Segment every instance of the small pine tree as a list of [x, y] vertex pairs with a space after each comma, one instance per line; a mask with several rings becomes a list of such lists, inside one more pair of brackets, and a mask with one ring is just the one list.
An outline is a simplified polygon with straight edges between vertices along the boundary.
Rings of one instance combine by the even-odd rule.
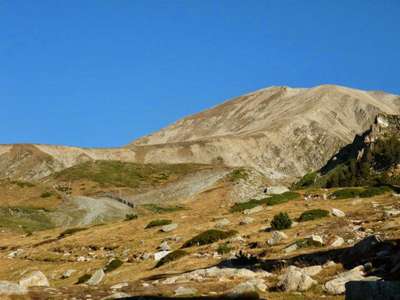
[[274, 216], [273, 220], [271, 222], [271, 228], [275, 230], [281, 230], [290, 228], [292, 224], [292, 221], [289, 216], [286, 212], [282, 212]]

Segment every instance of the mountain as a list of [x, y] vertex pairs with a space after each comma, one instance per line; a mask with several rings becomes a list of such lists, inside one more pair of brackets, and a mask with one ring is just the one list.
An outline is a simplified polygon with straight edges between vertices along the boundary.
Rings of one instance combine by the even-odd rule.
[[87, 149], [72, 147], [41, 145], [0, 145], [0, 178], [9, 177], [27, 180], [43, 178], [55, 172], [87, 161], [98, 160], [116, 160], [140, 163], [193, 163], [226, 165], [235, 167], [244, 166], [254, 168], [276, 183], [291, 183], [311, 170], [316, 170], [322, 167], [339, 149], [352, 141], [354, 136], [365, 131], [374, 120], [378, 113], [396, 114], [400, 113], [400, 97], [382, 92], [369, 92], [332, 85], [324, 85], [311, 88], [271, 87], [238, 97], [213, 108], [185, 118], [157, 132], [141, 138], [122, 148], [106, 149]]
[[332, 85], [324, 85], [308, 89], [281, 87], [273, 87], [257, 91], [226, 102], [212, 109], [187, 117], [164, 129], [135, 141], [126, 147], [140, 154], [137, 158], [144, 162], [193, 162], [212, 163], [218, 162], [233, 166], [251, 166], [277, 182], [288, 182], [312, 170], [319, 169], [342, 147], [352, 141], [355, 135], [364, 132], [374, 120], [378, 113], [399, 114], [400, 97], [382, 92], [369, 92]]

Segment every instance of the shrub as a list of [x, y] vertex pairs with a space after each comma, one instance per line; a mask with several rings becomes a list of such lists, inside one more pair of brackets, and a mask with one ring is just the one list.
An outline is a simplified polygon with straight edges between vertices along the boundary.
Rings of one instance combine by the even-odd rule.
[[304, 238], [306, 239], [301, 239], [296, 241], [296, 244], [298, 248], [305, 248], [316, 247], [320, 247], [322, 246], [321, 243], [320, 243], [316, 241], [311, 240], [313, 239]]
[[153, 213], [158, 213], [158, 214], [174, 212], [183, 210], [187, 209], [183, 206], [178, 206], [180, 205], [172, 206], [161, 206], [154, 204], [146, 204], [142, 206]]
[[391, 190], [389, 187], [385, 186], [381, 187], [369, 187], [362, 191], [359, 195], [359, 197], [364, 198], [372, 197], [375, 196], [383, 194], [387, 192], [390, 192]]
[[253, 199], [247, 202], [239, 203], [237, 203], [231, 207], [230, 211], [233, 212], [239, 212], [244, 211], [244, 210], [253, 208], [260, 205], [266, 205], [270, 206], [279, 204], [283, 203], [300, 198], [300, 194], [296, 192], [284, 192], [286, 193], [272, 195], [271, 197], [266, 198], [259, 200], [257, 200]]
[[231, 207], [230, 211], [233, 212], [241, 212], [247, 209], [251, 209], [262, 204], [259, 200], [255, 200], [253, 199], [247, 202], [240, 203], [236, 203]]
[[167, 225], [172, 223], [172, 220], [162, 219], [157, 219], [152, 221], [144, 228], [148, 229], [149, 228], [161, 226]]
[[71, 228], [67, 229], [60, 233], [61, 234], [57, 237], [60, 239], [73, 234], [80, 231], [86, 230], [88, 228], [82, 228], [84, 227], [80, 228], [79, 227], [75, 228]]
[[39, 196], [42, 198], [47, 198], [52, 196], [53, 195], [52, 192], [50, 192], [46, 191], [48, 192], [44, 192]]
[[232, 247], [231, 247], [226, 243], [222, 243], [224, 244], [220, 244], [217, 249], [217, 253], [221, 255], [229, 253], [232, 249]]
[[347, 188], [343, 189], [337, 190], [330, 195], [330, 198], [341, 199], [354, 198], [359, 196], [362, 190], [363, 189], [357, 188]]
[[290, 228], [292, 224], [292, 221], [289, 216], [286, 212], [282, 212], [274, 216], [273, 220], [271, 222], [271, 228], [275, 230], [281, 230]]
[[234, 182], [236, 182], [243, 179], [244, 180], [246, 180], [248, 177], [249, 176], [245, 169], [241, 168], [240, 168], [232, 171], [228, 176], [229, 181]]
[[295, 189], [299, 189], [309, 187], [313, 185], [314, 184], [317, 177], [317, 172], [310, 172], [312, 173], [308, 173], [301, 178], [297, 183], [293, 184], [292, 188]]
[[157, 263], [155, 267], [157, 268], [167, 263], [177, 260], [182, 257], [187, 255], [187, 252], [179, 249], [172, 252], [171, 252], [160, 260]]
[[120, 267], [123, 263], [120, 259], [116, 258], [117, 259], [112, 259], [104, 268], [104, 272], [107, 273], [111, 272], [116, 269]]
[[329, 215], [329, 211], [321, 209], [312, 209], [314, 210], [309, 210], [304, 212], [300, 215], [299, 220], [301, 222], [319, 219], [325, 217], [326, 217]]
[[204, 245], [213, 243], [217, 241], [225, 239], [233, 236], [237, 234], [237, 231], [232, 230], [228, 231], [223, 231], [215, 229], [211, 229], [206, 231], [199, 234], [183, 244], [182, 248], [186, 248], [194, 246]]
[[82, 284], [88, 281], [91, 277], [91, 275], [89, 274], [85, 274], [81, 276], [80, 276], [76, 284]]
[[138, 218], [138, 216], [134, 214], [126, 214], [125, 219], [126, 221], [133, 220]]

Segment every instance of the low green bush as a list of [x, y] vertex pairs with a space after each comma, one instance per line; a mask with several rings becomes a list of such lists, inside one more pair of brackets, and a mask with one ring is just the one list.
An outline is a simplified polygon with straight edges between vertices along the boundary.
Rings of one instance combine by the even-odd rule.
[[364, 198], [372, 197], [375, 196], [383, 194], [387, 192], [390, 192], [391, 190], [390, 188], [386, 186], [381, 186], [383, 187], [369, 187], [362, 191], [359, 195], [359, 197]]
[[330, 194], [330, 198], [339, 199], [355, 198], [359, 196], [362, 191], [362, 189], [360, 188], [346, 188], [338, 190], [337, 190]]
[[172, 220], [164, 219], [157, 219], [152, 221], [145, 227], [146, 229], [160, 226], [168, 225], [172, 223]]
[[289, 216], [286, 212], [281, 212], [273, 217], [273, 219], [271, 222], [271, 228], [274, 230], [281, 230], [290, 228], [292, 224], [292, 221]]
[[300, 198], [300, 194], [296, 192], [292, 192], [291, 191], [280, 194], [276, 194], [266, 198], [264, 198], [260, 200], [251, 199], [250, 201], [241, 203], [237, 203], [232, 206], [230, 210], [232, 212], [241, 212], [247, 209], [250, 209], [260, 205], [266, 205], [271, 206], [284, 203], [289, 201], [291, 200], [295, 200]]
[[77, 282], [75, 283], [78, 284], [82, 284], [88, 281], [91, 277], [91, 275], [89, 274], [85, 274], [79, 277]]
[[117, 258], [113, 259], [112, 259], [103, 269], [105, 273], [107, 273], [111, 272], [116, 269], [120, 267], [123, 263], [124, 262]]
[[316, 241], [311, 240], [313, 239], [304, 238], [306, 239], [301, 239], [296, 241], [296, 244], [298, 248], [304, 248], [317, 247], [321, 247], [322, 245], [322, 244]]
[[199, 234], [183, 244], [182, 248], [188, 248], [188, 247], [204, 245], [213, 243], [217, 241], [225, 239], [233, 236], [237, 234], [237, 231], [233, 230], [227, 231], [223, 231], [215, 229], [211, 229], [206, 231]]
[[175, 261], [187, 255], [187, 252], [183, 250], [179, 249], [172, 252], [171, 252], [158, 261], [155, 267], [157, 268], [161, 266], [170, 262]]
[[133, 220], [138, 218], [138, 216], [134, 214], [126, 214], [125, 219], [126, 221]]
[[61, 234], [57, 237], [60, 239], [72, 234], [88, 229], [83, 227], [78, 227], [76, 228], [71, 228], [67, 229], [60, 233]]
[[301, 222], [314, 220], [322, 218], [329, 216], [329, 211], [321, 209], [313, 209], [304, 212], [300, 215], [299, 220]]
[[313, 172], [305, 174], [297, 183], [296, 183], [292, 185], [292, 189], [299, 189], [306, 188], [311, 186], [315, 183], [317, 176], [317, 172]]
[[154, 204], [146, 204], [142, 206], [153, 213], [161, 214], [164, 213], [169, 213], [183, 210], [187, 209], [183, 206], [178, 205], [172, 206], [174, 205], [168, 206], [161, 206]]
[[224, 244], [220, 244], [217, 249], [217, 253], [221, 255], [229, 253], [232, 251], [232, 247], [230, 247], [228, 243], [222, 243]]
[[44, 192], [39, 196], [42, 198], [47, 198], [52, 196], [54, 194], [51, 192], [46, 191], [48, 192]]
[[253, 199], [247, 202], [240, 203], [236, 203], [231, 207], [230, 211], [233, 212], [241, 212], [247, 209], [251, 209], [262, 204], [259, 200], [255, 200]]

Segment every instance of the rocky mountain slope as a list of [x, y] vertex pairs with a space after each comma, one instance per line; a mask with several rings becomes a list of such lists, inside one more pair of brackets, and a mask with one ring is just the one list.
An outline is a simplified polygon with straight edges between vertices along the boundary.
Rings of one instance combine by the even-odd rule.
[[289, 183], [311, 170], [319, 169], [343, 146], [351, 142], [354, 136], [363, 132], [368, 128], [378, 113], [398, 114], [400, 110], [400, 97], [382, 92], [370, 92], [330, 85], [324, 85], [308, 89], [281, 87], [273, 87], [257, 91], [226, 102], [209, 110], [185, 118], [168, 127], [148, 136], [138, 139], [126, 147], [110, 149], [85, 149], [74, 147], [39, 145], [0, 145], [0, 178], [6, 177], [27, 180], [35, 180], [43, 178], [53, 173], [86, 161], [97, 160], [116, 160], [141, 163], [190, 163], [223, 164], [236, 167], [241, 166], [251, 167], [264, 174], [270, 179], [278, 183]]
[[343, 146], [351, 142], [355, 135], [364, 132], [370, 125], [379, 112], [395, 114], [399, 112], [400, 97], [379, 92], [368, 92], [336, 86], [325, 85], [309, 89], [296, 89], [285, 87], [274, 87], [254, 92], [237, 98], [211, 109], [183, 119], [172, 125], [153, 134], [135, 141], [127, 147], [140, 154], [137, 158], [144, 162], [222, 162], [231, 166], [251, 166], [277, 181], [290, 181], [295, 177], [323, 166], [327, 160]]

